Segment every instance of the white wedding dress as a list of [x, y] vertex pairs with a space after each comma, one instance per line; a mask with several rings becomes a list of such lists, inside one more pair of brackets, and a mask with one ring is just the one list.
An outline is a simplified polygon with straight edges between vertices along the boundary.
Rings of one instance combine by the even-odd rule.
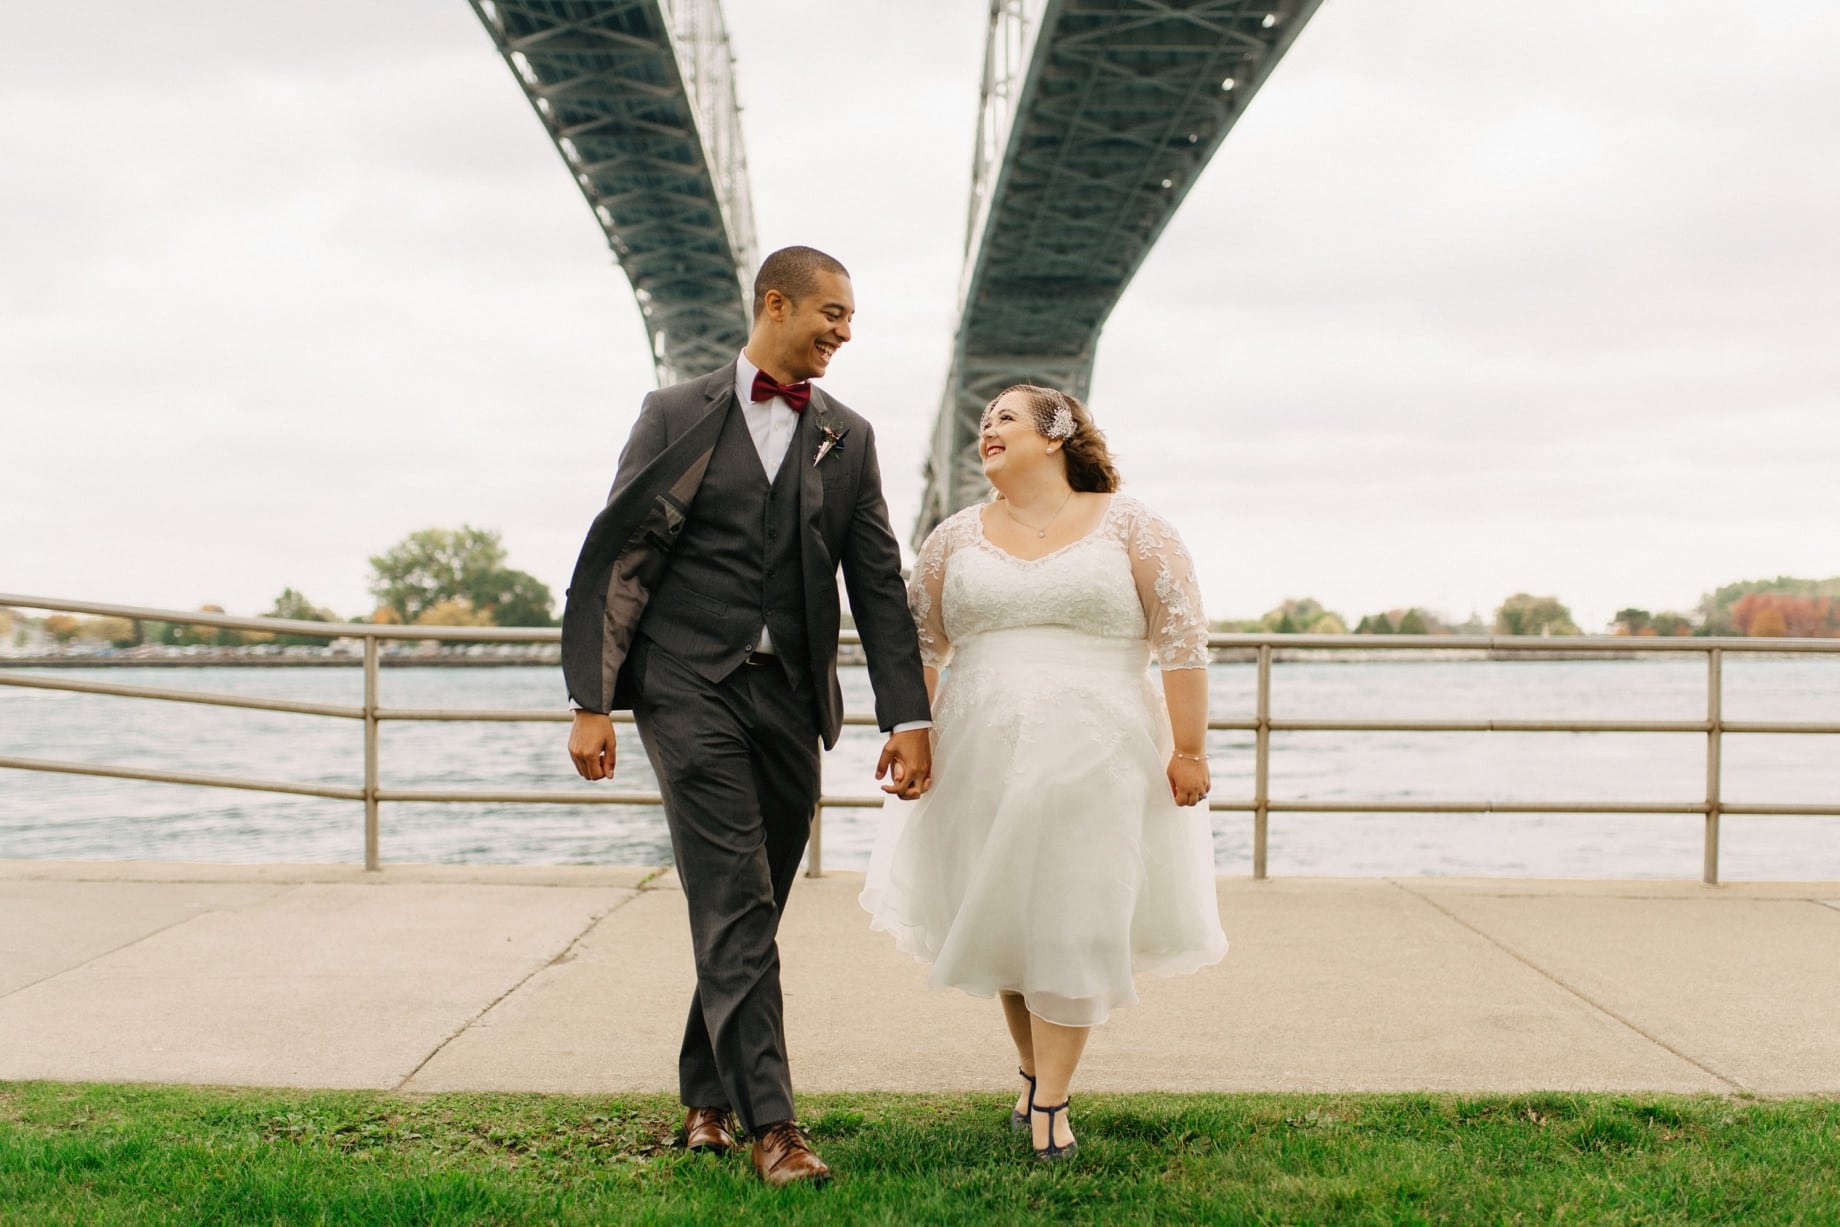
[[1022, 560], [999, 549], [984, 535], [979, 507], [966, 508], [939, 525], [922, 546], [908, 590], [925, 665], [945, 669], [933, 707], [933, 788], [918, 801], [886, 803], [860, 900], [876, 929], [892, 933], [899, 948], [934, 964], [928, 984], [988, 996], [1000, 990], [1020, 992], [1034, 1015], [1071, 1027], [1100, 1024], [1114, 1006], [1135, 1003], [1134, 970], [1179, 975], [1219, 961], [1228, 947], [1219, 920], [1210, 820], [1206, 808], [1176, 806], [1165, 774], [1173, 742], [1163, 696], [1147, 670], [1152, 655], [1163, 669], [1207, 667], [1207, 630], [1191, 561], [1175, 532], [1138, 501], [1115, 494], [1092, 533], [1037, 560]]

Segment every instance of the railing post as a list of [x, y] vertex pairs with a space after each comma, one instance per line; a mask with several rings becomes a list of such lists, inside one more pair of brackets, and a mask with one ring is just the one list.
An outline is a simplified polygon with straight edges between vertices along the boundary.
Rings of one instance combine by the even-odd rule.
[[1708, 654], [1708, 730], [1706, 764], [1706, 805], [1702, 879], [1705, 884], [1714, 885], [1719, 881], [1721, 802], [1722, 699], [1722, 648], [1711, 648]]
[[1270, 686], [1272, 651], [1270, 644], [1261, 644], [1258, 650], [1257, 687], [1253, 855], [1253, 880], [1267, 879]]
[[823, 765], [820, 761], [818, 768], [816, 786], [816, 799], [813, 805], [807, 845], [806, 864], [806, 876], [813, 878], [823, 877], [822, 858], [822, 827], [824, 807]]
[[379, 641], [376, 635], [366, 635], [364, 643], [364, 803], [365, 807], [364, 862], [366, 871], [379, 871], [378, 746], [379, 735], [378, 706]]
[[824, 807], [820, 798], [813, 811], [808, 843], [806, 876], [814, 878], [823, 876], [822, 869], [822, 818]]

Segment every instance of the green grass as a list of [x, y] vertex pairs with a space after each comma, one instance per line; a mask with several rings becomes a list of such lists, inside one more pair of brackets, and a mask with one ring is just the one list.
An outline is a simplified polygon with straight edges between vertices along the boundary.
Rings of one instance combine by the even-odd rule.
[[764, 1190], [743, 1159], [686, 1155], [670, 1145], [680, 1111], [667, 1096], [403, 1095], [30, 1083], [0, 1085], [0, 1224], [188, 1223], [717, 1223], [743, 1215], [755, 1222], [1000, 1223], [1020, 1220], [1117, 1223], [1840, 1223], [1840, 1100], [1588, 1095], [1096, 1095], [1075, 1097], [1082, 1155], [1056, 1168], [1030, 1163], [1025, 1139], [1007, 1131], [1007, 1102], [991, 1095], [806, 1096], [801, 1105], [818, 1147], [840, 1176], [828, 1189]]

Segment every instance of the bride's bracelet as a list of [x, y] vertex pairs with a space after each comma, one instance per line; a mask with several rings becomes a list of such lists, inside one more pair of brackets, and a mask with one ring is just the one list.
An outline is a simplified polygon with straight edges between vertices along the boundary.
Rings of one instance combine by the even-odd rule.
[[1190, 754], [1177, 751], [1172, 751], [1172, 756], [1179, 759], [1201, 762], [1206, 762], [1208, 757], [1204, 754]]

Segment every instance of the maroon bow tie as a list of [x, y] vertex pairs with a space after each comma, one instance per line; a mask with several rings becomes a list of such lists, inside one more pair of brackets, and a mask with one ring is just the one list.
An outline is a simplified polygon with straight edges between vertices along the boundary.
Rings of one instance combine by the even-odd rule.
[[757, 370], [752, 386], [751, 401], [758, 402], [781, 397], [795, 413], [802, 412], [810, 400], [811, 388], [809, 380], [804, 380], [788, 385], [779, 384], [764, 372]]

